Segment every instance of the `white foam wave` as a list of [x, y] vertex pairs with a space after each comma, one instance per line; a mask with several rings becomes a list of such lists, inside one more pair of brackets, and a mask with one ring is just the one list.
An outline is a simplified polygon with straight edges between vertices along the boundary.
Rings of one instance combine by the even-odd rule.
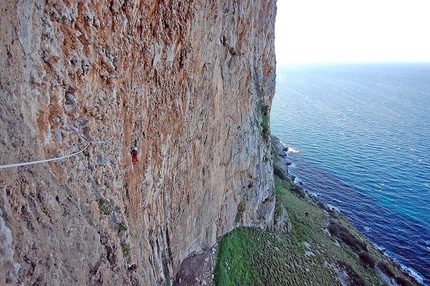
[[287, 149], [288, 147], [288, 151], [286, 152], [298, 153], [299, 151], [300, 150], [295, 149], [292, 147], [288, 146]]
[[406, 273], [407, 273], [417, 281], [421, 284], [424, 284], [424, 278], [417, 272], [413, 269], [409, 267], [403, 266], [405, 265], [400, 264], [401, 269]]
[[387, 252], [386, 251], [386, 248], [382, 246], [377, 245], [376, 243], [372, 243], [375, 248], [383, 253]]
[[326, 204], [328, 205], [326, 206], [332, 210], [334, 210], [340, 213], [340, 209], [330, 204]]
[[320, 196], [320, 194], [316, 192], [309, 192], [310, 195], [316, 198]]
[[425, 285], [424, 283], [424, 279], [417, 271], [412, 268], [406, 266], [399, 262], [399, 260], [394, 256], [393, 256], [391, 252], [387, 251], [388, 252], [384, 252], [385, 255], [393, 260], [394, 263], [400, 266], [400, 269], [405, 273], [406, 273], [412, 277], [419, 283], [423, 285]]

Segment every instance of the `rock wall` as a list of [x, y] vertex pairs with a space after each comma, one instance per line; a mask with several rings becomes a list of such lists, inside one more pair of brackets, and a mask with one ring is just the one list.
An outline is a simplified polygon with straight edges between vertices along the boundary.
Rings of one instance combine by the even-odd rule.
[[[277, 0], [204, 0], [186, 1], [164, 0], [114, 0], [110, 1], [56, 0], [0, 1], [0, 165], [61, 157], [83, 150], [81, 154], [59, 161], [0, 170], [0, 247], [3, 254], [0, 260], [0, 283], [64, 285], [156, 285], [171, 281], [183, 259], [193, 253], [212, 246], [222, 235], [240, 225], [271, 226], [274, 206], [273, 183], [270, 149], [265, 128], [275, 85], [274, 27]], [[134, 166], [131, 161], [130, 148], [137, 146], [139, 162]]]

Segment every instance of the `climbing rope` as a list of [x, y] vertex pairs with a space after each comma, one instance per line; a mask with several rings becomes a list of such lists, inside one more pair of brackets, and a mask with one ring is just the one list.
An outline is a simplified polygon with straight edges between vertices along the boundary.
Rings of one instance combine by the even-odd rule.
[[36, 164], [49, 162], [62, 160], [65, 159], [78, 155], [83, 152], [92, 144], [107, 144], [107, 143], [116, 141], [117, 140], [101, 141], [93, 141], [84, 137], [74, 128], [67, 124], [64, 125], [71, 130], [75, 133], [76, 133], [79, 138], [83, 139], [89, 143], [81, 150], [72, 154], [60, 157], [49, 159], [36, 161], [19, 163], [13, 164], [4, 165], [0, 165], [0, 169], [4, 169], [9, 168], [24, 166]]
[[87, 149], [88, 147], [92, 142], [90, 142], [81, 150], [72, 154], [60, 157], [49, 159], [36, 161], [19, 163], [13, 164], [4, 165], [0, 165], [0, 169], [4, 169], [9, 168], [24, 166], [36, 164], [49, 162], [61, 160], [72, 157], [78, 155]]

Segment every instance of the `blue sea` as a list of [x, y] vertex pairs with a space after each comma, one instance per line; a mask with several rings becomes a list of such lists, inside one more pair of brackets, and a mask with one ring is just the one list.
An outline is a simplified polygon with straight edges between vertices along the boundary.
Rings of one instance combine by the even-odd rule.
[[289, 149], [287, 160], [292, 163], [289, 168], [289, 173], [295, 176], [296, 183], [303, 183], [303, 188], [318, 197], [320, 201], [336, 208], [378, 248], [383, 251], [419, 282], [425, 285], [430, 285], [430, 63], [389, 63], [369, 64], [332, 64], [281, 66], [277, 68], [277, 87], [271, 110], [271, 133], [279, 138]]

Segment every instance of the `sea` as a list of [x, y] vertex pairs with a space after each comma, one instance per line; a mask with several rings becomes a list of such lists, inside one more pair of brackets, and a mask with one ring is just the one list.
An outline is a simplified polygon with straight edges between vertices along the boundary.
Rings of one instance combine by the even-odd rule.
[[271, 110], [271, 133], [279, 138], [289, 149], [286, 159], [290, 162], [289, 172], [302, 187], [322, 202], [337, 209], [380, 250], [423, 285], [430, 285], [430, 63], [347, 63], [341, 64], [320, 64], [277, 66], [277, 87]]

